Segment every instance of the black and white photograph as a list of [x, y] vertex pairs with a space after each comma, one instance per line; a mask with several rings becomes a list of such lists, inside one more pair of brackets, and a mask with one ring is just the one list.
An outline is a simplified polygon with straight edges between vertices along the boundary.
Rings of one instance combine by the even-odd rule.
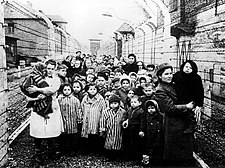
[[0, 0], [0, 167], [5, 168], [225, 168], [225, 0], [64, 0]]

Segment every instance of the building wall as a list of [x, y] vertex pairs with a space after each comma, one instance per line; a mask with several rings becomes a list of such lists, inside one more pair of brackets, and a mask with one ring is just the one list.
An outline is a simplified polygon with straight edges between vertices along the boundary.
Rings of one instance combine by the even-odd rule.
[[17, 43], [17, 53], [22, 56], [39, 57], [43, 57], [48, 55], [48, 35], [47, 31], [48, 27], [47, 26], [42, 20], [36, 19], [25, 20], [21, 19], [5, 19], [6, 24], [7, 23], [12, 22], [16, 23], [14, 25], [14, 33], [10, 35], [12, 35], [17, 38], [18, 38]]
[[8, 2], [4, 2], [4, 6], [5, 20], [7, 23], [14, 22], [14, 34], [10, 33], [13, 37], [18, 38], [17, 43], [17, 51], [18, 55], [26, 56], [31, 57], [36, 57], [42, 59], [45, 57], [49, 58], [62, 59], [70, 54], [75, 54], [75, 52], [81, 48], [78, 42], [60, 27], [56, 27], [48, 18], [44, 13], [36, 11], [30, 7], [23, 4], [23, 5], [17, 2], [10, 2], [6, 1]]
[[4, 47], [5, 43], [5, 38], [3, 26], [4, 22], [4, 18], [3, 7], [1, 3], [0, 4], [0, 167], [1, 167], [6, 164], [8, 156], [7, 152], [8, 150], [9, 145], [8, 142], [8, 124], [7, 120], [8, 116], [7, 109], [7, 96], [6, 92], [7, 88], [7, 84], [6, 65], [6, 59]]

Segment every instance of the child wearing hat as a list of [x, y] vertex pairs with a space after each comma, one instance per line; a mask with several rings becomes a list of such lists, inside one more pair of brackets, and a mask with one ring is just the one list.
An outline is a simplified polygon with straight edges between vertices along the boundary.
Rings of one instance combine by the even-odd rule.
[[121, 87], [118, 89], [117, 88], [116, 94], [120, 96], [118, 97], [120, 97], [123, 104], [125, 104], [127, 99], [127, 94], [129, 90], [131, 85], [130, 78], [126, 75], [125, 75], [121, 77], [120, 80]]
[[141, 107], [142, 102], [141, 101], [141, 97], [135, 95], [131, 98], [131, 102], [130, 100], [131, 107], [124, 113], [122, 126], [124, 129], [124, 142], [123, 140], [125, 151], [125, 155], [129, 158], [133, 160], [138, 162], [141, 161], [142, 156], [144, 147], [144, 139], [145, 133], [144, 135], [145, 121], [145, 115], [144, 111]]
[[104, 111], [103, 112], [102, 117], [100, 121], [100, 134], [101, 136], [105, 136], [105, 143], [104, 147], [107, 151], [107, 155], [109, 159], [109, 160], [113, 160], [120, 155], [120, 153], [122, 149], [122, 118], [125, 111], [121, 106], [120, 108], [120, 97], [114, 94], [110, 96], [109, 101], [109, 108], [108, 108]]
[[[148, 100], [147, 102], [146, 100], [145, 107], [146, 120], [145, 135], [146, 140], [145, 147], [145, 155], [143, 155], [143, 160], [141, 161], [145, 164], [148, 164], [149, 162], [152, 164], [157, 163], [158, 165], [163, 157], [164, 141], [163, 122], [163, 115], [160, 111], [158, 104], [155, 100]], [[148, 158], [151, 160], [146, 160], [146, 158]]]

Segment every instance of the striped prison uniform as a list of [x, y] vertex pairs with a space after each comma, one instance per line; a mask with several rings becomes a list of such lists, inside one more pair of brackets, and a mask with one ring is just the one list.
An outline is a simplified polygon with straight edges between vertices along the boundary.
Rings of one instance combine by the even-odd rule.
[[81, 121], [81, 110], [80, 101], [72, 94], [68, 96], [64, 96], [63, 94], [60, 94], [58, 98], [59, 103], [62, 116], [63, 120], [64, 130], [64, 132], [70, 134], [77, 133], [78, 131], [78, 123], [82, 122]]
[[121, 150], [122, 148], [122, 118], [125, 112], [125, 111], [123, 108], [119, 107], [119, 108], [116, 112], [109, 108], [104, 111], [100, 121], [100, 131], [105, 132], [106, 134], [106, 138], [104, 148], [110, 150]]
[[89, 134], [98, 134], [99, 132], [99, 124], [101, 116], [103, 112], [106, 108], [106, 104], [104, 99], [98, 92], [92, 99], [87, 95], [86, 94], [81, 103], [82, 114], [83, 118], [83, 123], [82, 127], [81, 136], [87, 138]]
[[[37, 92], [30, 94], [25, 90], [32, 85], [36, 86], [40, 88], [42, 88], [49, 87], [48, 83], [45, 81], [45, 77], [38, 72], [34, 71], [26, 78], [21, 87], [23, 87], [26, 95], [32, 98], [36, 98], [41, 93]], [[39, 115], [44, 117], [48, 114], [52, 113], [52, 97], [50, 96], [46, 96], [46, 98], [39, 100], [28, 102], [27, 106], [25, 107], [30, 108], [32, 107], [34, 112], [35, 112]], [[22, 88], [21, 90], [23, 91]]]

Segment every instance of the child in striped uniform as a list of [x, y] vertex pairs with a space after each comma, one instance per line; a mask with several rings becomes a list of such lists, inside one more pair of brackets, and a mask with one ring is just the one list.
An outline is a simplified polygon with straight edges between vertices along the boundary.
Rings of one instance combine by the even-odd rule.
[[104, 99], [98, 92], [98, 88], [95, 83], [90, 83], [86, 85], [85, 90], [88, 93], [84, 97], [81, 103], [81, 106], [83, 118], [81, 137], [85, 138], [84, 141], [86, 140], [87, 145], [85, 146], [88, 147], [89, 152], [93, 151], [97, 152], [101, 152], [103, 148], [103, 143], [104, 143], [101, 137], [99, 137], [99, 129], [100, 119], [102, 115], [103, 111], [105, 111], [106, 107], [106, 104]]
[[125, 111], [124, 109], [120, 107], [120, 97], [114, 94], [110, 96], [109, 101], [109, 108], [106, 109], [103, 113], [102, 117], [100, 121], [100, 135], [105, 137], [105, 143], [104, 147], [107, 151], [107, 152], [109, 159], [109, 160], [113, 160], [121, 154], [119, 153], [122, 149], [122, 118]]
[[73, 92], [73, 88], [69, 85], [71, 84], [65, 83], [67, 84], [62, 85], [62, 94], [59, 95], [58, 98], [59, 103], [61, 112], [62, 114], [64, 129], [64, 133], [62, 134], [60, 139], [61, 143], [60, 142], [61, 151], [62, 153], [66, 153], [72, 155], [73, 155], [77, 146], [78, 136], [78, 123], [82, 122], [81, 121], [81, 108], [80, 101], [72, 94]]

